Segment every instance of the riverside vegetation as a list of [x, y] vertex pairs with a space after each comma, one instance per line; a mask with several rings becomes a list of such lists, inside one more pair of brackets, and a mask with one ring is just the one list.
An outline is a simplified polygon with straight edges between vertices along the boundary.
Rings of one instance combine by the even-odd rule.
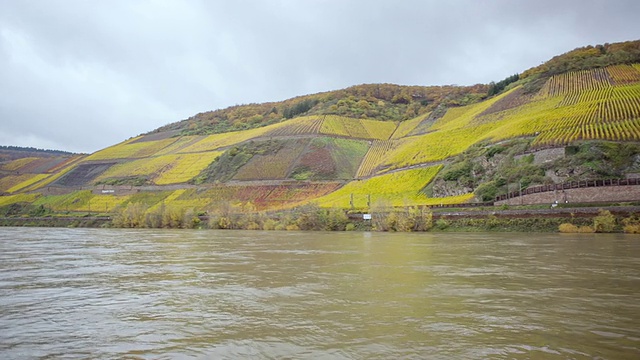
[[640, 233], [640, 215], [634, 214], [628, 217], [614, 216], [609, 210], [602, 210], [592, 219], [571, 217], [570, 222], [563, 218], [499, 218], [493, 215], [482, 218], [434, 219], [434, 215], [430, 208], [414, 207], [394, 207], [387, 203], [375, 203], [369, 210], [372, 219], [354, 221], [357, 217], [352, 218], [342, 209], [320, 207], [315, 204], [308, 204], [297, 208], [275, 212], [257, 212], [251, 202], [235, 208], [228, 203], [219, 204], [205, 217], [209, 220], [202, 222], [203, 214], [198, 214], [192, 210], [185, 211], [180, 209], [162, 206], [153, 210], [147, 209], [139, 203], [132, 203], [115, 211], [112, 226], [128, 228], [194, 228], [256, 230], [289, 230], [343, 231], [362, 230], [401, 232], [428, 231], [552, 231], [557, 230], [564, 233], [608, 233], [613, 232]]
[[366, 223], [351, 221], [344, 210], [334, 208], [326, 209], [313, 204], [308, 204], [301, 207], [279, 212], [257, 212], [251, 203], [244, 204], [239, 208], [234, 208], [228, 203], [220, 204], [208, 214], [208, 222], [202, 222], [201, 217], [192, 210], [182, 211], [180, 209], [162, 206], [152, 210], [147, 209], [139, 203], [131, 203], [125, 207], [118, 209], [113, 216], [113, 225], [117, 227], [132, 228], [197, 228], [259, 230], [307, 230], [330, 231], [370, 230], [383, 231], [427, 231], [433, 227], [432, 212], [428, 209], [413, 207], [401, 209], [382, 204], [374, 206], [371, 221]]
[[[640, 169], [640, 40], [579, 48], [556, 57], [539, 66], [494, 83], [469, 86], [404, 86], [388, 84], [369, 84], [270, 103], [241, 105], [203, 113], [162, 127], [91, 154], [76, 154], [0, 149], [0, 213], [10, 217], [25, 217], [44, 208], [49, 216], [97, 213], [113, 217], [115, 226], [190, 227], [194, 220], [209, 215], [208, 226], [227, 228], [358, 228], [361, 223], [336, 221], [340, 213], [373, 213], [374, 204], [385, 204], [387, 214], [382, 222], [372, 219], [370, 227], [383, 230], [446, 228], [482, 228], [474, 219], [449, 226], [437, 220], [426, 226], [425, 208], [438, 205], [492, 202], [496, 197], [531, 186], [583, 181], [637, 177]], [[322, 225], [310, 226], [298, 217], [310, 211], [304, 218], [322, 219]], [[490, 224], [512, 222], [511, 227], [519, 227], [515, 219], [484, 219]], [[556, 150], [554, 158], [541, 160], [539, 154], [549, 149]], [[558, 228], [560, 223], [548, 224], [544, 228]], [[244, 214], [247, 220], [239, 220], [234, 213]], [[272, 217], [265, 227], [265, 213]], [[577, 228], [593, 224], [576, 223]], [[485, 225], [496, 230], [501, 226]]]

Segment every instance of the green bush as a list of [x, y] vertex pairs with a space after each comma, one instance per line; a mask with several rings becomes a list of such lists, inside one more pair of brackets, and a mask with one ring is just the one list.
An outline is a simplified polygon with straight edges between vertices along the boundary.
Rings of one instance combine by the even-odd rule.
[[449, 222], [444, 219], [438, 219], [435, 223], [435, 227], [439, 230], [444, 230], [449, 227]]
[[596, 232], [605, 233], [614, 232], [616, 225], [616, 220], [614, 215], [610, 211], [606, 210], [600, 210], [598, 214], [593, 221], [594, 228]]
[[490, 181], [481, 184], [476, 188], [475, 193], [477, 197], [481, 199], [481, 201], [493, 201], [497, 195], [499, 190], [497, 185], [495, 181]]
[[469, 177], [471, 176], [472, 164], [468, 161], [463, 161], [465, 162], [456, 163], [450, 166], [444, 170], [442, 177], [445, 181], [456, 181], [460, 178], [464, 176]]

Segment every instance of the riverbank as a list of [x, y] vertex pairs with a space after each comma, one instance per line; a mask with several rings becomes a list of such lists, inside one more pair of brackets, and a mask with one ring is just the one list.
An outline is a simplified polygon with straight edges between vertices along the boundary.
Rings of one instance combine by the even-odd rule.
[[107, 216], [65, 216], [63, 217], [8, 217], [0, 218], [0, 226], [25, 227], [71, 227], [94, 228], [98, 228], [111, 227], [111, 217]]
[[[436, 209], [417, 212], [410, 209], [405, 212], [374, 214], [370, 220], [362, 214], [347, 214], [328, 211], [324, 216], [311, 212], [293, 214], [289, 212], [274, 214], [227, 214], [227, 216], [205, 215], [185, 217], [171, 226], [163, 226], [160, 220], [160, 226], [146, 226], [142, 223], [137, 226], [132, 226], [110, 216], [83, 214], [79, 216], [8, 217], [0, 218], [0, 226], [31, 227], [84, 227], [91, 228], [120, 227], [157, 227], [215, 229], [284, 230], [309, 230], [400, 231], [463, 232], [487, 231], [500, 232], [558, 232], [559, 225], [567, 223], [577, 226], [590, 226], [603, 208], [593, 207], [579, 207], [575, 208], [551, 208], [539, 209], [531, 208], [511, 209], [483, 208], [471, 210], [463, 209]], [[640, 206], [613, 206], [604, 208], [611, 213], [615, 219], [614, 232], [623, 232], [625, 219], [631, 219], [640, 214]]]

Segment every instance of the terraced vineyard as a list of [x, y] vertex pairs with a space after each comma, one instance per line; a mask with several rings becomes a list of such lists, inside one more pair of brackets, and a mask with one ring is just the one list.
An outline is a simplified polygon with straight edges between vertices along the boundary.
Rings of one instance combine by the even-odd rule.
[[317, 134], [319, 133], [323, 122], [323, 117], [318, 116], [314, 117], [303, 117], [287, 121], [277, 125], [281, 126], [272, 126], [273, 129], [264, 134], [267, 136], [293, 136]]
[[10, 190], [24, 182], [28, 181], [36, 175], [34, 174], [24, 174], [20, 175], [8, 175], [0, 178], [0, 192], [15, 192]]
[[175, 199], [166, 199], [164, 203], [173, 205], [177, 201], [187, 202], [199, 199], [207, 203], [199, 207], [202, 209], [215, 209], [220, 203], [227, 202], [237, 206], [248, 203], [251, 203], [257, 210], [276, 209], [290, 207], [311, 201], [323, 195], [330, 193], [338, 188], [342, 184], [338, 182], [324, 182], [322, 183], [306, 183], [287, 185], [274, 185], [252, 186], [233, 185], [229, 186], [221, 185], [210, 187], [203, 191], [188, 190], [182, 193]]
[[63, 166], [59, 166], [54, 169], [49, 170], [53, 173], [42, 180], [35, 183], [24, 188], [22, 191], [34, 191], [45, 187], [53, 183], [64, 176], [69, 172], [76, 169], [76, 163], [79, 162], [80, 158], [77, 158], [70, 161], [65, 162]]
[[359, 166], [366, 154], [369, 148], [368, 143], [364, 141], [346, 139], [334, 138], [329, 141], [331, 149], [331, 155], [337, 167], [336, 173], [334, 179], [349, 180], [354, 179]]
[[7, 171], [11, 171], [13, 172], [20, 171], [20, 169], [35, 161], [39, 160], [38, 158], [30, 157], [26, 157], [28, 158], [23, 158], [14, 160], [8, 163], [2, 164], [0, 167], [0, 169]]
[[547, 82], [541, 91], [541, 95], [549, 97], [564, 95], [570, 93], [601, 89], [611, 86], [613, 81], [606, 69], [598, 68], [600, 69], [577, 71], [554, 76]]
[[249, 140], [261, 137], [268, 133], [268, 132], [274, 128], [268, 127], [229, 133], [215, 134], [208, 136], [201, 140], [189, 146], [185, 147], [178, 151], [178, 153], [197, 153], [217, 150], [242, 143]]
[[496, 128], [496, 124], [489, 123], [478, 126], [470, 126], [439, 131], [430, 133], [420, 136], [405, 138], [403, 142], [386, 154], [381, 162], [381, 166], [388, 169], [398, 169], [415, 165], [442, 160], [462, 152], [467, 149], [472, 145], [482, 140], [487, 138], [489, 133]]
[[640, 82], [640, 72], [637, 65], [636, 67], [630, 65], [617, 65], [606, 68], [615, 85], [623, 85], [631, 83]]
[[[637, 71], [637, 67], [619, 67], [612, 69], [599, 69], [562, 74], [549, 79], [534, 100], [515, 107], [506, 106], [506, 110], [495, 112], [485, 112], [494, 104], [518, 89], [514, 89], [483, 103], [451, 109], [431, 127], [431, 132], [421, 136], [407, 137], [405, 143], [388, 152], [381, 166], [393, 169], [428, 162], [441, 160], [460, 153], [476, 143], [485, 140], [496, 141], [525, 136], [534, 136], [534, 144], [538, 146], [563, 145], [578, 140], [603, 139], [626, 141], [635, 141], [640, 140], [637, 133], [640, 116], [640, 82], [615, 87], [609, 71], [614, 73], [624, 71], [625, 75], [615, 75], [619, 79], [634, 79], [633, 71]], [[366, 166], [360, 174], [366, 174]]]
[[[429, 198], [422, 191], [447, 164], [473, 146], [486, 149], [506, 140], [522, 138], [530, 148], [558, 147], [586, 140], [640, 141], [640, 64], [619, 64], [612, 66], [569, 72], [537, 70], [538, 79], [525, 78], [508, 84], [498, 92], [471, 92], [460, 92], [463, 96], [448, 88], [429, 93], [415, 88], [391, 94], [382, 94], [393, 87], [381, 86], [361, 89], [343, 98], [332, 98], [332, 94], [322, 94], [309, 103], [294, 98], [282, 104], [251, 105], [251, 116], [238, 120], [246, 108], [239, 106], [222, 113], [229, 117], [200, 117], [197, 124], [208, 130], [186, 136], [182, 125], [166, 132], [158, 131], [128, 140], [87, 156], [66, 156], [43, 158], [26, 157], [0, 164], [0, 206], [21, 202], [46, 206], [57, 211], [109, 211], [134, 203], [141, 203], [152, 212], [164, 205], [179, 209], [212, 210], [225, 201], [236, 207], [248, 203], [260, 210], [290, 207], [317, 200], [321, 206], [366, 209], [368, 199], [397, 206], [459, 203], [473, 200], [473, 193], [447, 198]], [[99, 183], [107, 187], [146, 185], [136, 194], [95, 194], [87, 190]], [[254, 128], [249, 130], [210, 134], [232, 123]], [[359, 112], [347, 106], [362, 106]], [[325, 107], [315, 106], [328, 99]], [[286, 110], [286, 117], [276, 113]], [[378, 116], [379, 121], [366, 117]], [[363, 118], [348, 118], [344, 114]]]
[[31, 174], [52, 173], [69, 163], [78, 160], [80, 157], [53, 157], [37, 158], [29, 157], [15, 160], [4, 164], [0, 164], [0, 170], [14, 173], [18, 175], [23, 174]]
[[[6, 190], [6, 191], [10, 193], [14, 193], [29, 187], [34, 184], [45, 179], [50, 175], [47, 174], [28, 174], [24, 180], [18, 182], [13, 186]], [[20, 175], [19, 178], [23, 178]]]
[[174, 155], [167, 155], [169, 156], [147, 158], [139, 159], [115, 164], [107, 169], [102, 174], [95, 178], [95, 182], [103, 182], [107, 180], [121, 178], [139, 176], [150, 176], [162, 170], [166, 166], [168, 162], [175, 160], [176, 156]]
[[372, 139], [385, 140], [389, 139], [395, 130], [396, 124], [392, 122], [386, 122], [369, 120], [355, 119], [336, 116], [325, 116], [320, 132], [320, 133], [328, 135], [350, 137], [360, 139]]
[[356, 178], [362, 178], [367, 177], [374, 174], [375, 169], [379, 166], [386, 155], [396, 147], [397, 147], [400, 142], [398, 141], [386, 140], [374, 140], [359, 168], [356, 174]]
[[4, 206], [13, 204], [18, 203], [30, 203], [35, 201], [39, 196], [39, 194], [16, 194], [14, 195], [8, 195], [0, 196], [0, 206]]
[[313, 138], [293, 167], [291, 172], [290, 177], [297, 180], [324, 180], [351, 179], [353, 178], [360, 163], [368, 149], [368, 144], [366, 141], [326, 137]]
[[156, 156], [167, 155], [175, 153], [205, 138], [202, 136], [185, 136], [183, 137], [179, 137], [176, 141], [160, 150], [154, 154]]
[[158, 203], [152, 208], [149, 211], [157, 210], [159, 207], [164, 206], [169, 207], [177, 211], [184, 211], [194, 209], [206, 209], [211, 200], [212, 199], [203, 196], [193, 197], [188, 195], [193, 194], [193, 190], [185, 189], [174, 190], [171, 194]]
[[119, 163], [111, 167], [93, 180], [93, 182], [100, 183], [107, 183], [112, 180], [143, 176], [153, 183], [159, 185], [175, 184], [187, 182], [196, 176], [214, 160], [222, 152], [209, 152], [200, 154], [174, 154], [140, 159]]
[[307, 140], [291, 140], [285, 142], [284, 146], [275, 153], [253, 156], [249, 162], [240, 168], [233, 178], [235, 180], [253, 180], [276, 179], [285, 179], [288, 175], [295, 161], [304, 150], [309, 141]]
[[101, 195], [93, 195], [87, 203], [75, 209], [75, 211], [84, 211], [100, 213], [102, 212], [107, 213], [111, 212], [117, 207], [121, 205], [130, 198], [127, 196], [123, 196]]
[[546, 116], [546, 122], [541, 122], [533, 127], [533, 122], [529, 122], [530, 129], [529, 133], [539, 133], [535, 140], [536, 145], [555, 145], [566, 144], [577, 140], [600, 139], [605, 139], [627, 141], [636, 141], [640, 139], [637, 134], [638, 122], [640, 118], [640, 84], [604, 88], [596, 90], [586, 91], [576, 95], [570, 94], [565, 96], [576, 98], [575, 104], [557, 108]]
[[274, 209], [283, 208], [306, 203], [326, 194], [330, 193], [340, 187], [341, 183], [337, 182], [326, 182], [324, 183], [317, 183], [305, 184], [301, 186], [278, 186], [273, 188], [261, 204], [258, 204], [261, 209]]
[[162, 140], [139, 142], [135, 142], [136, 139], [132, 139], [97, 152], [91, 155], [86, 158], [87, 161], [98, 160], [126, 159], [135, 158], [141, 158], [154, 155], [164, 148], [174, 143], [178, 138], [170, 138]]
[[93, 179], [109, 169], [116, 162], [105, 162], [101, 163], [83, 163], [75, 167], [55, 181], [56, 185], [68, 187], [79, 187], [87, 185], [91, 183]]
[[399, 139], [408, 136], [411, 132], [415, 130], [418, 125], [426, 118], [430, 115], [429, 113], [424, 115], [419, 116], [413, 119], [402, 122], [398, 125], [391, 138], [394, 139]]
[[[380, 202], [394, 206], [405, 206], [435, 204], [442, 204], [463, 202], [472, 198], [473, 194], [457, 197], [434, 199], [430, 199], [420, 191], [436, 176], [442, 166], [423, 168], [400, 171], [374, 177], [360, 181], [352, 181], [333, 193], [318, 199], [318, 203], [324, 207], [350, 208], [353, 197], [353, 207], [360, 209], [366, 209], [375, 202]], [[370, 196], [372, 204], [367, 204]]]
[[65, 212], [70, 211], [82, 211], [85, 207], [88, 211], [89, 206], [89, 202], [92, 196], [91, 190], [83, 190], [79, 191], [74, 191], [67, 194], [59, 195], [39, 196], [33, 205], [39, 206], [42, 205], [55, 211]]
[[167, 161], [166, 167], [155, 177], [154, 183], [159, 185], [163, 185], [185, 183], [191, 180], [199, 174], [223, 152], [212, 151], [210, 152], [195, 154], [183, 154], [175, 156], [170, 163]]
[[366, 130], [370, 137], [370, 139], [379, 140], [388, 140], [395, 131], [397, 127], [397, 123], [394, 122], [380, 121], [361, 119], [360, 122]]

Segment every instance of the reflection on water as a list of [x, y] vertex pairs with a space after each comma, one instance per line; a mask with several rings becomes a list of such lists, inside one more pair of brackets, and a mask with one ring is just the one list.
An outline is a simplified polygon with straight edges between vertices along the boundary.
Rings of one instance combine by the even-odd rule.
[[375, 358], [472, 358], [558, 358], [640, 358], [640, 238], [626, 235], [484, 234], [419, 234], [125, 230], [0, 228], [0, 358], [7, 359], [74, 357], [97, 358]]

